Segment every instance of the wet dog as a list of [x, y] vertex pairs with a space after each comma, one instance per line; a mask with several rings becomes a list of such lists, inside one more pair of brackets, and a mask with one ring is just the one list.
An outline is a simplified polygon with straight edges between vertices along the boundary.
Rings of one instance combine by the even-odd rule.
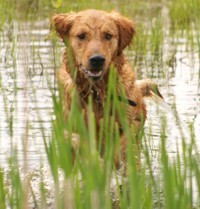
[[[76, 88], [79, 96], [81, 106], [84, 109], [87, 122], [87, 115], [88, 99], [90, 95], [93, 100], [93, 108], [96, 119], [97, 131], [98, 134], [99, 121], [103, 118], [105, 100], [107, 99], [108, 80], [111, 64], [114, 66], [117, 72], [117, 76], [116, 91], [119, 92], [119, 86], [122, 85], [124, 89], [126, 97], [126, 104], [125, 106], [129, 123], [133, 127], [136, 134], [140, 131], [144, 124], [146, 117], [146, 110], [144, 100], [144, 96], [151, 96], [155, 86], [158, 95], [162, 97], [157, 89], [157, 86], [149, 80], [136, 80], [135, 74], [130, 65], [123, 51], [131, 43], [135, 33], [135, 26], [134, 22], [116, 12], [108, 12], [96, 10], [86, 10], [75, 13], [57, 14], [52, 17], [51, 22], [51, 28], [55, 30], [58, 36], [64, 40], [62, 41], [69, 43], [71, 54], [73, 58], [73, 66], [70, 66], [69, 60], [69, 56], [65, 50], [63, 60], [59, 73], [59, 79], [64, 89], [64, 109], [65, 117], [67, 118], [71, 109], [71, 104], [72, 100], [71, 95], [72, 89]], [[119, 123], [120, 134], [121, 156], [125, 156], [127, 142], [126, 138], [120, 124]], [[72, 75], [75, 70], [76, 72], [76, 78]], [[119, 164], [118, 160], [116, 160], [116, 164]], [[77, 140], [74, 144], [78, 144]]]

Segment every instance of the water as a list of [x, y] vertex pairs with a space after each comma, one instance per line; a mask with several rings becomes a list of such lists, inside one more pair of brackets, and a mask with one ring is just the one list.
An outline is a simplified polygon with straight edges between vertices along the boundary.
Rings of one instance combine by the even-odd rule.
[[[50, 85], [52, 89], [55, 87], [55, 72], [59, 65], [61, 59], [59, 59], [62, 46], [58, 45], [55, 50], [52, 44], [52, 41], [47, 39], [49, 32], [49, 19], [44, 21], [26, 22], [14, 22], [12, 31], [6, 30], [0, 34], [0, 72], [2, 83], [0, 98], [0, 164], [6, 167], [9, 154], [14, 146], [18, 153], [20, 163], [23, 165], [25, 155], [29, 166], [38, 167], [46, 161], [46, 157], [41, 128], [43, 126], [44, 134], [49, 140], [51, 136], [51, 120], [53, 116], [53, 112]], [[184, 132], [188, 137], [189, 133], [188, 124], [193, 123], [194, 127], [194, 131], [198, 148], [200, 148], [200, 113], [199, 66], [198, 52], [188, 48], [186, 39], [181, 38], [178, 42], [177, 52], [175, 56], [174, 69], [163, 65], [166, 75], [157, 77], [162, 69], [155, 68], [153, 80], [158, 83], [168, 107], [154, 104], [147, 102], [148, 114], [148, 119], [145, 126], [146, 137], [149, 138], [150, 147], [155, 151], [159, 149], [162, 119], [166, 116], [167, 124], [167, 151], [173, 155], [177, 152], [177, 145], [181, 145], [182, 141], [180, 135], [179, 124], [183, 127]], [[145, 69], [140, 72], [144, 77], [151, 73], [152, 69], [148, 69], [145, 63], [141, 63], [140, 68]], [[174, 103], [179, 121], [178, 123], [174, 115]], [[164, 59], [171, 53], [169, 48], [164, 56]], [[166, 50], [169, 46], [169, 43], [165, 43]], [[151, 128], [152, 133], [148, 132]]]
[[[28, 23], [18, 24], [14, 24], [14, 36], [15, 40], [8, 40], [6, 32], [1, 36], [0, 51], [2, 59], [0, 63], [0, 68], [2, 84], [0, 99], [0, 113], [1, 117], [0, 122], [0, 143], [1, 147], [0, 152], [0, 164], [6, 164], [9, 154], [12, 150], [13, 147], [16, 147], [20, 159], [22, 160], [24, 155], [27, 151], [28, 165], [39, 165], [41, 159], [46, 159], [42, 134], [41, 127], [43, 127], [44, 133], [47, 138], [51, 136], [51, 120], [53, 115], [51, 94], [48, 82], [49, 79], [53, 88], [55, 83], [54, 68], [52, 60], [52, 42], [44, 40], [49, 31], [48, 27], [47, 29], [48, 21], [37, 22], [33, 25]], [[11, 122], [13, 126], [11, 130], [10, 126]], [[24, 141], [27, 143], [26, 148]]]
[[[181, 134], [180, 127], [186, 139], [186, 142], [190, 143], [190, 132], [189, 125], [192, 124], [194, 125], [194, 131], [197, 145], [200, 146], [199, 140], [200, 138], [200, 108], [199, 69], [198, 53], [191, 51], [187, 52], [180, 50], [184, 48], [187, 43], [187, 40], [183, 40], [178, 47], [178, 52], [175, 57], [176, 61], [176, 67], [174, 71], [174, 76], [168, 78], [168, 80], [162, 80], [161, 88], [165, 101], [169, 105], [166, 105], [162, 109], [162, 105], [159, 106], [159, 111], [156, 111], [156, 107], [152, 105], [148, 105], [149, 108], [148, 113], [149, 120], [146, 122], [152, 124], [155, 131], [160, 136], [160, 125], [163, 117], [167, 117], [167, 144], [169, 152], [177, 152], [177, 144], [181, 146], [182, 140], [180, 136]], [[176, 121], [176, 115], [179, 118]], [[154, 119], [156, 114], [156, 120]], [[148, 124], [147, 127], [148, 130]]]
[[[51, 139], [51, 121], [53, 117], [53, 108], [51, 92], [56, 87], [55, 80], [55, 75], [60, 63], [60, 56], [63, 46], [60, 41], [55, 49], [51, 41], [47, 38], [49, 31], [49, 19], [31, 22], [23, 21], [13, 22], [13, 28], [5, 24], [4, 30], [0, 32], [0, 76], [1, 80], [0, 93], [0, 168], [9, 169], [9, 157], [12, 156], [13, 148], [16, 148], [20, 166], [21, 169], [27, 164], [30, 170], [31, 182], [36, 198], [40, 197], [40, 187], [41, 175], [46, 178], [43, 179], [48, 196], [47, 199], [48, 205], [53, 205], [54, 199], [54, 182], [48, 166], [43, 139], [43, 133], [48, 141]], [[160, 180], [159, 173], [161, 133], [162, 130], [161, 125], [164, 117], [166, 120], [166, 148], [172, 161], [177, 154], [177, 149], [181, 154], [182, 144], [182, 139], [180, 130], [180, 126], [185, 137], [186, 143], [190, 144], [189, 130], [188, 126], [191, 122], [193, 124], [197, 148], [194, 153], [197, 156], [200, 151], [200, 99], [199, 56], [198, 51], [191, 49], [186, 38], [178, 38], [178, 45], [174, 47], [171, 39], [169, 34], [164, 43], [163, 63], [159, 65], [156, 64], [152, 66], [152, 55], [149, 53], [146, 59], [137, 65], [138, 72], [143, 78], [150, 77], [159, 84], [160, 90], [165, 100], [165, 104], [161, 102], [157, 105], [155, 101], [151, 101], [147, 100], [148, 118], [145, 125], [145, 134], [150, 152], [153, 173], [157, 176], [156, 180]], [[171, 65], [167, 65], [167, 60], [174, 54], [175, 47], [177, 51]], [[197, 199], [198, 189], [194, 185], [194, 198]], [[130, 60], [135, 59], [130, 52]], [[177, 121], [176, 114], [179, 118]]]

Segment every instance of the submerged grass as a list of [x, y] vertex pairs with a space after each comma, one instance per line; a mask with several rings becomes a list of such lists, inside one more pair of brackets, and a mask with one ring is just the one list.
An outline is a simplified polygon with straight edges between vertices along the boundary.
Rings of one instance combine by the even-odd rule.
[[[83, 113], [76, 98], [76, 92], [74, 92], [73, 108], [70, 113], [69, 120], [65, 122], [62, 111], [62, 97], [59, 90], [55, 90], [55, 86], [49, 81], [54, 114], [56, 119], [52, 121], [52, 135], [50, 139], [44, 134], [45, 128], [40, 124], [47, 157], [47, 163], [50, 168], [51, 173], [43, 173], [40, 169], [39, 196], [32, 183], [34, 176], [26, 171], [20, 169], [17, 148], [12, 144], [11, 150], [7, 157], [9, 159], [7, 169], [0, 165], [0, 208], [50, 208], [107, 209], [111, 208], [132, 209], [159, 209], [163, 208], [168, 209], [195, 209], [200, 208], [200, 174], [199, 149], [196, 144], [196, 139], [193, 132], [195, 124], [191, 123], [190, 142], [186, 144], [184, 135], [180, 134], [182, 142], [174, 157], [170, 157], [166, 147], [168, 126], [167, 120], [164, 116], [160, 127], [159, 146], [156, 173], [153, 164], [154, 153], [151, 143], [151, 134], [141, 132], [141, 165], [138, 166], [136, 143], [132, 128], [127, 123], [125, 110], [118, 101], [115, 92], [115, 72], [113, 68], [110, 73], [108, 96], [105, 106], [104, 122], [101, 124], [100, 139], [96, 140], [95, 120], [92, 108], [92, 99], [89, 104], [89, 129], [86, 128]], [[134, 44], [134, 62], [137, 67], [145, 67], [148, 71], [149, 63], [151, 67], [149, 75], [156, 76], [152, 73], [157, 66], [163, 68], [170, 62], [174, 60], [170, 58], [165, 58], [165, 41], [169, 38], [173, 46], [173, 58], [176, 54], [178, 38], [185, 38], [189, 47], [192, 51], [199, 50], [199, 11], [200, 5], [198, 0], [156, 1], [124, 2], [116, 1], [112, 4], [108, 1], [59, 1], [40, 1], [36, 0], [28, 1], [1, 1], [0, 37], [5, 37], [8, 31], [12, 33], [13, 29], [5, 30], [8, 26], [13, 26], [14, 21], [31, 21], [40, 20], [54, 13], [91, 8], [103, 9], [107, 10], [116, 9], [128, 16], [134, 18], [140, 22], [137, 26], [137, 34]], [[119, 137], [118, 128], [114, 121], [117, 114], [124, 127], [129, 146], [127, 151], [128, 155], [126, 177], [123, 171], [117, 171], [113, 162], [114, 148], [119, 146]], [[11, 140], [15, 138], [13, 130], [13, 109], [9, 107], [9, 103], [2, 78], [3, 72], [0, 72], [0, 90], [3, 100], [3, 106], [8, 123]], [[13, 82], [19, 77], [15, 70], [17, 63], [16, 37], [14, 31], [8, 40], [12, 42], [13, 72]], [[75, 151], [71, 151], [71, 142], [74, 129], [78, 133], [81, 140], [81, 148]], [[96, 145], [101, 142], [102, 138], [106, 139], [106, 147], [103, 166], [99, 156], [101, 147]], [[57, 52], [55, 48], [51, 66], [57, 67]], [[48, 191], [45, 179], [53, 179], [53, 183]], [[111, 106], [110, 98], [112, 94], [113, 116], [109, 116]], [[65, 137], [65, 130], [68, 130], [69, 135], [67, 144]], [[163, 11], [167, 9], [170, 14], [166, 17]], [[4, 38], [1, 38], [0, 47], [4, 46]], [[49, 203], [49, 191], [53, 194]], [[18, 15], [16, 9], [25, 14]], [[26, 131], [24, 139], [28, 138], [28, 131]], [[13, 90], [17, 89], [16, 82]], [[144, 9], [148, 15], [144, 16]], [[0, 57], [0, 63], [4, 62]], [[27, 160], [24, 154], [24, 161]], [[38, 114], [38, 118], [42, 117]], [[28, 122], [26, 121], [28, 130]]]

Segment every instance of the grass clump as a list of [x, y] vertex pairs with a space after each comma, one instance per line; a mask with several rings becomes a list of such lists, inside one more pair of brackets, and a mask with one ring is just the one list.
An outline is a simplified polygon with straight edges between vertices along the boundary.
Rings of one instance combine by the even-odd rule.
[[[178, 48], [180, 40], [184, 40], [186, 47], [185, 51], [199, 54], [199, 23], [200, 19], [199, 12], [200, 5], [198, 0], [178, 0], [169, 2], [156, 0], [152, 2], [140, 1], [142, 2], [118, 1], [113, 2], [107, 1], [62, 1], [32, 0], [27, 2], [23, 1], [1, 1], [0, 34], [0, 50], [6, 49], [5, 57], [0, 59], [0, 93], [1, 109], [4, 109], [5, 120], [0, 117], [0, 129], [5, 130], [4, 121], [7, 125], [11, 147], [7, 153], [3, 153], [8, 159], [6, 169], [0, 164], [0, 208], [69, 208], [88, 209], [99, 208], [142, 209], [146, 208], [151, 209], [198, 209], [200, 205], [200, 174], [199, 149], [197, 142], [197, 136], [193, 132], [195, 128], [195, 119], [191, 124], [191, 128], [188, 139], [184, 135], [179, 134], [180, 145], [177, 142], [177, 149], [173, 157], [169, 151], [170, 121], [162, 114], [157, 133], [152, 126], [141, 132], [140, 166], [138, 166], [136, 145], [134, 131], [128, 124], [125, 111], [115, 94], [115, 71], [111, 69], [108, 91], [108, 98], [105, 105], [105, 111], [103, 121], [100, 128], [100, 135], [97, 141], [92, 100], [89, 104], [89, 128], [86, 128], [83, 112], [80, 107], [75, 93], [72, 107], [68, 121], [64, 120], [62, 108], [62, 97], [56, 82], [52, 84], [48, 76], [44, 80], [49, 79], [49, 87], [43, 91], [50, 91], [55, 119], [51, 121], [51, 136], [46, 136], [44, 124], [40, 123], [40, 130], [42, 138], [47, 159], [45, 163], [48, 169], [38, 168], [39, 171], [29, 171], [25, 166], [28, 160], [26, 154], [20, 159], [18, 155], [20, 151], [15, 145], [16, 132], [14, 130], [16, 126], [15, 113], [18, 101], [9, 100], [11, 94], [14, 99], [20, 90], [17, 82], [20, 75], [17, 71], [19, 67], [18, 52], [20, 32], [15, 33], [17, 23], [21, 24], [27, 21], [32, 23], [32, 27], [41, 20], [45, 20], [54, 13], [91, 8], [110, 10], [116, 9], [123, 14], [137, 20], [137, 33], [133, 46], [126, 52], [140, 71], [138, 72], [140, 79], [143, 76], [158, 77], [168, 81], [176, 74], [176, 55], [180, 52]], [[118, 127], [114, 120], [117, 115], [125, 131], [128, 143], [126, 176], [122, 170], [116, 170], [114, 163], [114, 150], [119, 148], [119, 138]], [[60, 45], [56, 43], [51, 61], [52, 69], [56, 69], [59, 61]], [[81, 144], [80, 149], [72, 150], [71, 147], [74, 131], [79, 135]], [[29, 121], [25, 121], [27, 130], [23, 137], [23, 140], [30, 138], [31, 129]], [[10, 75], [14, 84], [12, 89], [5, 88], [5, 82]], [[102, 163], [100, 158], [101, 150], [101, 142], [104, 137], [106, 144]], [[33, 43], [33, 48], [40, 58], [41, 65], [46, 58], [42, 59], [39, 51]], [[0, 150], [5, 142], [4, 135], [0, 133]], [[158, 138], [156, 150], [151, 143], [156, 135]], [[170, 66], [169, 61], [174, 67], [172, 73], [167, 77]], [[66, 141], [65, 134], [68, 130], [68, 141]], [[42, 117], [38, 111], [38, 122]], [[28, 152], [25, 145], [23, 153]], [[43, 75], [49, 66], [43, 69]], [[46, 47], [44, 52], [49, 53]], [[112, 96], [112, 109], [111, 106], [111, 94]], [[35, 186], [38, 182], [39, 189]], [[38, 89], [34, 85], [32, 89]], [[30, 140], [36, 140], [33, 136]], [[33, 67], [35, 63], [31, 63]]]

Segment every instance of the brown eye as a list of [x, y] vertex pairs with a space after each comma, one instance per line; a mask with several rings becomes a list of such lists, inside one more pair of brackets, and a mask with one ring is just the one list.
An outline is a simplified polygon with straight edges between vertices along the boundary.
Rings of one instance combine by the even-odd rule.
[[105, 33], [105, 38], [106, 40], [110, 40], [112, 37], [112, 35], [108, 33]]
[[80, 40], [84, 40], [86, 36], [86, 34], [84, 33], [82, 33], [78, 35], [78, 39]]

